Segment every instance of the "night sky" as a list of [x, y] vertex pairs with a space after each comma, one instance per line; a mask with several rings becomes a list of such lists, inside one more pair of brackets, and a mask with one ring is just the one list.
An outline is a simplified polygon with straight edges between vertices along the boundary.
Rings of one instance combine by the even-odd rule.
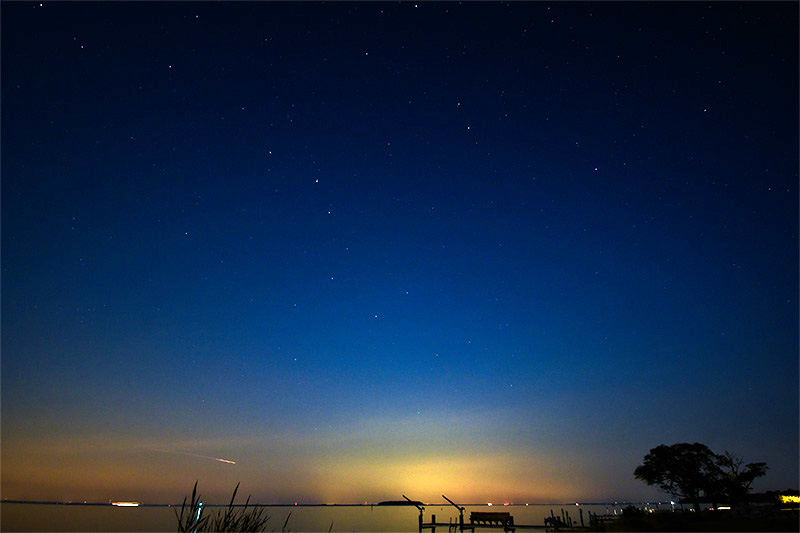
[[359, 502], [401, 498], [528, 502], [642, 500], [664, 497], [632, 476], [647, 451], [660, 444], [697, 441], [770, 466], [756, 491], [798, 486], [798, 3], [779, 3], [72, 3], [2, 3], [2, 493], [5, 498], [179, 502], [197, 480], [208, 500], [225, 500], [236, 483], [260, 502]]

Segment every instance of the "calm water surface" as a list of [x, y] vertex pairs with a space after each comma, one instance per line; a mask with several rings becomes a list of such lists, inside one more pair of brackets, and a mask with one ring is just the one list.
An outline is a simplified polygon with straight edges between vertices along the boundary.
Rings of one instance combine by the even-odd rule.
[[[3, 502], [0, 506], [0, 531], [78, 531], [95, 532], [110, 531], [136, 531], [149, 532], [176, 531], [175, 507], [142, 507], [128, 508], [104, 506], [27, 504]], [[287, 528], [294, 532], [331, 530], [335, 532], [351, 531], [372, 532], [417, 531], [418, 511], [415, 507], [324, 506], [272, 506], [267, 511], [271, 518], [267, 531], [280, 531], [287, 517], [291, 513]], [[544, 519], [552, 511], [559, 517], [562, 509], [572, 517], [574, 523], [580, 524], [579, 508], [574, 505], [549, 504], [545, 505], [483, 506], [468, 506], [464, 516], [467, 521], [470, 511], [509, 511], [517, 524], [543, 524]], [[435, 513], [437, 522], [458, 521], [458, 512], [451, 506], [426, 506], [424, 517], [427, 523]], [[610, 505], [581, 505], [585, 521], [588, 526], [588, 511], [601, 514], [621, 511], [622, 505]], [[662, 504], [660, 508], [666, 509], [670, 506]], [[209, 507], [213, 512], [217, 507]]]

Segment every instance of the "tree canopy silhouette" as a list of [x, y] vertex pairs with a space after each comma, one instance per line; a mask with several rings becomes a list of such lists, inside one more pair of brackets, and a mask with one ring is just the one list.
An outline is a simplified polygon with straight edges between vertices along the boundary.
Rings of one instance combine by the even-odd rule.
[[745, 501], [753, 481], [758, 477], [765, 475], [767, 468], [766, 463], [749, 463], [745, 465], [742, 459], [727, 451], [721, 455], [714, 454], [707, 446], [700, 443], [678, 443], [670, 446], [662, 445], [652, 449], [644, 458], [644, 462], [634, 470], [634, 476], [648, 484], [657, 486], [669, 494], [691, 501], [695, 509], [699, 512], [701, 495], [710, 498], [714, 501], [725, 498], [733, 505]]
[[699, 443], [680, 443], [669, 446], [661, 445], [650, 450], [644, 459], [644, 463], [634, 470], [634, 476], [650, 485], [656, 485], [666, 492], [681, 498], [686, 498], [692, 502], [696, 510], [699, 510], [699, 502], [701, 493], [709, 489], [709, 480], [714, 478], [716, 470], [715, 455], [708, 447]]
[[768, 468], [765, 462], [743, 464], [744, 460], [740, 457], [730, 452], [726, 451], [721, 455], [717, 455], [717, 462], [721, 472], [720, 487], [723, 496], [727, 497], [730, 504], [734, 505], [745, 502], [754, 480], [765, 475]]

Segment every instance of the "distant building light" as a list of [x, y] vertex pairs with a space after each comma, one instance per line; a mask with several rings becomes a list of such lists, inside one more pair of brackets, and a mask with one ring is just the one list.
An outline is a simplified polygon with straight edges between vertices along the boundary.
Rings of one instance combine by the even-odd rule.
[[113, 507], [114, 506], [123, 507], [137, 507], [141, 505], [141, 503], [139, 502], [112, 502]]
[[732, 508], [729, 506], [719, 506], [718, 505], [717, 510], [729, 510]]
[[780, 495], [780, 499], [781, 503], [787, 504], [790, 503], [800, 503], [800, 496], [796, 495]]

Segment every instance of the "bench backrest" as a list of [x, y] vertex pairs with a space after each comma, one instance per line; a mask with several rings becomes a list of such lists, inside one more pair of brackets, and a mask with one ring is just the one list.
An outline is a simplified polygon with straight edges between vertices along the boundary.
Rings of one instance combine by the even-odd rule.
[[507, 512], [471, 512], [470, 517], [470, 523], [484, 524], [513, 525], [513, 517]]

